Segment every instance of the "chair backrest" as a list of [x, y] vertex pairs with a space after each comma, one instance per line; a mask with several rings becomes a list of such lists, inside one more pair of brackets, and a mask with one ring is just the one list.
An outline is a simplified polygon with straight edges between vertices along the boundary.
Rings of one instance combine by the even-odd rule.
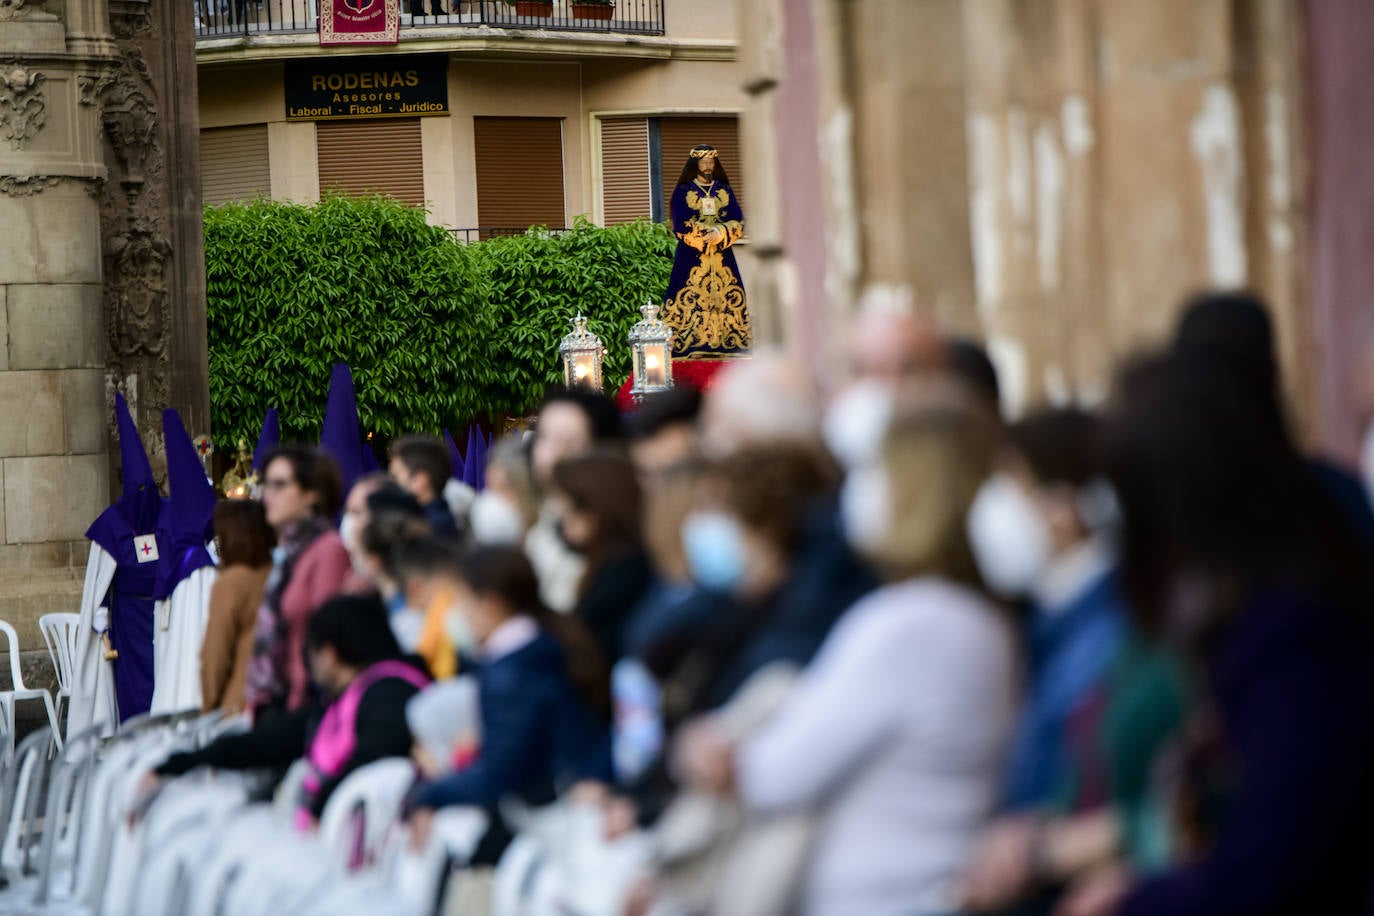
[[12, 685], [12, 690], [19, 691], [26, 689], [22, 679], [20, 663], [20, 650], [17, 633], [12, 625], [0, 619], [0, 634], [6, 638]]
[[387, 833], [397, 821], [404, 798], [414, 781], [414, 768], [407, 758], [390, 758], [371, 763], [354, 771], [338, 786], [327, 802], [320, 823], [320, 840], [347, 862], [355, 851], [360, 852], [364, 861], [373, 861]]
[[50, 727], [44, 726], [25, 738], [17, 750], [13, 766], [14, 784], [5, 786], [5, 800], [8, 806], [0, 835], [0, 869], [13, 873], [29, 874], [34, 845], [37, 841], [44, 787], [52, 763], [48, 753], [52, 736]]
[[42, 633], [55, 669], [62, 694], [69, 696], [74, 677], [77, 641], [80, 630], [80, 615], [73, 613], [54, 613], [41, 616], [39, 620], [40, 629]]
[[95, 768], [94, 749], [96, 734], [89, 730], [84, 732], [80, 743], [67, 745], [54, 769], [48, 788], [46, 813], [44, 817], [41, 853], [38, 865], [39, 884], [34, 902], [40, 906], [52, 899], [68, 899], [74, 891], [82, 833], [89, 822], [86, 800], [88, 790]]

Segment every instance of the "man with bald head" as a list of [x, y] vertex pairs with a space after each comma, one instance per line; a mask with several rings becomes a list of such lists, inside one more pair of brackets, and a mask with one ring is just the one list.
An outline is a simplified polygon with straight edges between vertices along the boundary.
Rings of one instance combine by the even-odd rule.
[[924, 373], [942, 368], [947, 363], [944, 342], [933, 322], [908, 307], [868, 305], [861, 307], [851, 326], [849, 351], [851, 376], [855, 380], [877, 380], [894, 386], [920, 377]]

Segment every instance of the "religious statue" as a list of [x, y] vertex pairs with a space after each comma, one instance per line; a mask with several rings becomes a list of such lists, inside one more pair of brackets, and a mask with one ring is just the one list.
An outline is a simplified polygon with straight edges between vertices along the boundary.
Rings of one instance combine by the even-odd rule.
[[751, 344], [750, 321], [743, 287], [732, 246], [743, 237], [743, 213], [714, 147], [700, 144], [693, 148], [671, 198], [672, 228], [678, 240], [673, 269], [661, 318], [675, 330], [674, 357], [715, 357], [743, 354]]

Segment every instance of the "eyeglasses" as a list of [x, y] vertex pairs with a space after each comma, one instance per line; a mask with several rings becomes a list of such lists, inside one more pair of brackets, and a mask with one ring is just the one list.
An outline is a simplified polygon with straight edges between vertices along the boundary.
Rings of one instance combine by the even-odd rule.
[[280, 478], [274, 479], [269, 478], [264, 480], [262, 486], [264, 490], [273, 492], [283, 490], [292, 486], [296, 483], [293, 479], [284, 479]]

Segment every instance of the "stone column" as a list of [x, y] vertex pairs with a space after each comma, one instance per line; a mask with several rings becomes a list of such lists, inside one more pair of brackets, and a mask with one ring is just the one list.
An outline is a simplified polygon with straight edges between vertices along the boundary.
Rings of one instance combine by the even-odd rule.
[[83, 531], [110, 501], [104, 386], [105, 347], [101, 313], [102, 288], [99, 183], [105, 177], [98, 116], [85, 93], [106, 67], [108, 47], [98, 36], [86, 36], [77, 52], [68, 46], [66, 24], [37, 3], [18, 0], [0, 12], [0, 330], [4, 340], [0, 360], [0, 617], [16, 625], [27, 660], [46, 656], [36, 622], [41, 613], [77, 610], [86, 551]]
[[165, 465], [160, 414], [166, 406], [177, 406], [191, 435], [209, 432], [209, 411], [202, 212], [200, 191], [197, 92], [192, 4], [176, 2], [152, 3], [148, 0], [110, 0], [110, 22], [115, 44], [115, 66], [92, 92], [100, 109], [109, 177], [100, 193], [104, 275], [105, 344], [108, 369], [107, 397], [111, 405], [115, 390], [125, 393], [159, 478]]
[[0, 618], [16, 624], [27, 663], [47, 667], [36, 619], [43, 613], [77, 610], [88, 549], [83, 533], [119, 490], [112, 438], [113, 394], [125, 392], [157, 469], [164, 466], [160, 414], [165, 406], [177, 406], [192, 433], [209, 432], [203, 253], [199, 180], [197, 97], [191, 3], [122, 0], [64, 0], [57, 15], [45, 11], [40, 0], [9, 0], [0, 10], [0, 329], [5, 341], [0, 357]]

